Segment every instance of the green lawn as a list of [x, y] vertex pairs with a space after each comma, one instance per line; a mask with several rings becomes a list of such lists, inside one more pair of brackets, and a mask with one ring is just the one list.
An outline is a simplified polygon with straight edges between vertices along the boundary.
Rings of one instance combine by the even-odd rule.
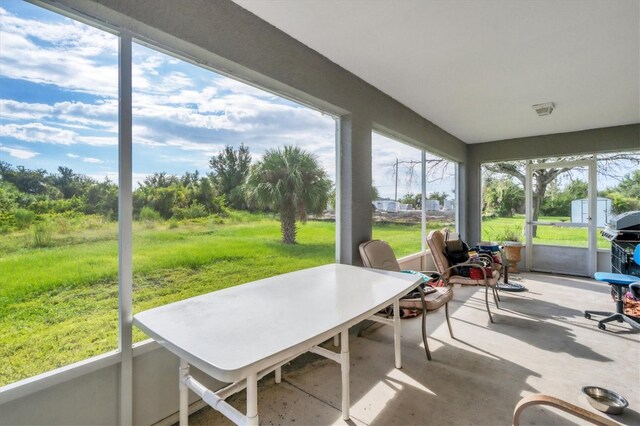
[[[105, 223], [101, 228], [76, 228], [71, 235], [54, 235], [52, 248], [30, 248], [26, 242], [29, 235], [25, 232], [7, 236], [0, 244], [0, 328], [4, 331], [0, 336], [0, 386], [117, 348], [117, 309], [118, 299], [117, 266], [117, 236], [115, 224]], [[173, 230], [165, 223], [151, 224], [134, 223], [134, 311], [138, 312], [177, 300], [266, 277], [335, 261], [335, 225], [331, 222], [309, 222], [299, 227], [297, 246], [286, 246], [280, 243], [279, 222], [269, 217], [246, 216], [238, 221], [228, 220], [223, 224], [207, 221], [183, 223]], [[420, 250], [420, 226], [386, 225], [380, 228], [380, 238], [393, 240], [400, 256]], [[134, 339], [138, 341], [146, 338], [139, 330], [135, 330]]]
[[[534, 244], [556, 245], [561, 246], [582, 247], [587, 248], [587, 228], [569, 228], [557, 226], [538, 226], [537, 236], [533, 240]], [[524, 215], [516, 215], [511, 218], [489, 218], [483, 219], [482, 226], [482, 238], [489, 241], [496, 240], [501, 231], [507, 228], [512, 229], [518, 229], [521, 233], [523, 243], [524, 241], [524, 236], [523, 232], [525, 220]], [[610, 249], [611, 244], [598, 233], [597, 242], [598, 248], [605, 249]], [[547, 222], [555, 222], [568, 221], [569, 217], [541, 217], [538, 221]]]
[[[54, 230], [50, 248], [32, 248], [28, 230], [5, 235], [0, 240], [0, 348], [0, 386], [117, 348], [118, 262], [117, 224], [92, 219], [58, 225]], [[335, 223], [310, 221], [299, 227], [297, 246], [286, 246], [280, 243], [279, 222], [272, 217], [261, 215], [235, 214], [223, 223], [212, 219], [184, 222], [173, 228], [168, 222], [134, 224], [134, 311], [137, 312], [174, 301], [265, 277], [335, 261]], [[374, 226], [373, 235], [390, 243], [399, 257], [420, 251], [420, 225], [383, 224]], [[539, 240], [570, 245], [580, 244], [577, 230], [548, 228], [543, 234], [542, 227]], [[485, 220], [483, 231], [522, 224], [522, 218]], [[138, 342], [146, 337], [136, 329], [134, 339]], [[441, 223], [432, 223], [428, 229], [441, 228]]]

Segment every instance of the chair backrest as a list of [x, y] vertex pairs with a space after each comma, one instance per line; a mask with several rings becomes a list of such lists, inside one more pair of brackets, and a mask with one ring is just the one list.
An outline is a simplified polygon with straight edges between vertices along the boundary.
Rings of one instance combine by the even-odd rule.
[[401, 270], [394, 253], [392, 249], [385, 241], [379, 240], [370, 240], [359, 245], [359, 249], [362, 260], [365, 267], [370, 268], [377, 269], [400, 272]]
[[444, 271], [451, 266], [445, 255], [445, 239], [443, 233], [437, 229], [429, 233], [427, 237], [427, 242], [436, 267], [437, 271], [442, 274], [448, 279], [451, 275], [451, 270]]

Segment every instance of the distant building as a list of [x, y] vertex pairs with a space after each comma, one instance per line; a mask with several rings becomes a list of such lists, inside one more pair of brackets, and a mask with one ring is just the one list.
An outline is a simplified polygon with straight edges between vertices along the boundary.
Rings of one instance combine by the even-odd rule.
[[388, 212], [393, 213], [403, 211], [408, 211], [411, 205], [407, 204], [403, 204], [397, 201], [389, 200], [374, 200], [373, 204], [377, 211]]
[[455, 200], [451, 200], [445, 199], [444, 202], [443, 210], [455, 210]]
[[[581, 199], [573, 200], [571, 204], [571, 222], [576, 223], [588, 223], [589, 212], [588, 199]], [[597, 208], [596, 221], [597, 227], [605, 227], [606, 224], [611, 216], [612, 200], [607, 198], [598, 197], [597, 202]]]
[[440, 204], [439, 200], [431, 199], [430, 200], [426, 200], [426, 210], [435, 211], [439, 211], [440, 209]]

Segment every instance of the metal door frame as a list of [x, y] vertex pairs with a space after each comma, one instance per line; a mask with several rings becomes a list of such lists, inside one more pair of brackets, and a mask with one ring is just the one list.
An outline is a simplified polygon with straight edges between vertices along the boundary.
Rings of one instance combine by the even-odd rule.
[[582, 224], [566, 223], [557, 224], [546, 222], [532, 222], [532, 215], [533, 191], [533, 170], [560, 167], [587, 167], [588, 171], [588, 210], [589, 214], [587, 227], [588, 233], [588, 249], [587, 276], [591, 276], [596, 272], [597, 264], [597, 222], [596, 218], [597, 210], [597, 177], [596, 156], [594, 155], [591, 159], [576, 161], [564, 161], [549, 163], [528, 163], [526, 168], [525, 199], [525, 228], [526, 248], [525, 265], [527, 270], [534, 270], [533, 247], [532, 235], [534, 225], [541, 226], [556, 225], [570, 227], [583, 227]]

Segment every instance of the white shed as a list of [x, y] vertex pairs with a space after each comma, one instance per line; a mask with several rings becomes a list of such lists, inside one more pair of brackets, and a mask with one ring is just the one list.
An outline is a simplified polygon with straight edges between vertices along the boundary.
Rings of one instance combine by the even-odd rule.
[[440, 204], [439, 200], [435, 199], [428, 199], [430, 200], [426, 200], [426, 210], [432, 211], [436, 211], [440, 210]]
[[381, 212], [396, 213], [402, 211], [406, 211], [410, 210], [411, 205], [407, 204], [403, 204], [397, 201], [389, 200], [374, 200], [372, 204], [376, 209], [376, 210]]
[[[576, 223], [587, 223], [589, 215], [588, 208], [588, 198], [573, 200], [571, 204], [571, 222]], [[611, 212], [612, 200], [604, 197], [598, 197], [597, 202], [597, 208], [596, 221], [597, 227], [605, 227], [605, 226], [612, 214]]]

